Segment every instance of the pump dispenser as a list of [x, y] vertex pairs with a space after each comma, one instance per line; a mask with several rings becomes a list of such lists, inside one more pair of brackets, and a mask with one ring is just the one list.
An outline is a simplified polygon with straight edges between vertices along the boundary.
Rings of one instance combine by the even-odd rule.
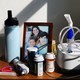
[[17, 18], [13, 18], [12, 15], [12, 11], [10, 10], [8, 10], [8, 18], [4, 21], [5, 27], [4, 26], [5, 30], [5, 40], [6, 48], [5, 57], [7, 62], [11, 62], [14, 58], [19, 57], [20, 59], [20, 32], [19, 27], [18, 23], [19, 25]]

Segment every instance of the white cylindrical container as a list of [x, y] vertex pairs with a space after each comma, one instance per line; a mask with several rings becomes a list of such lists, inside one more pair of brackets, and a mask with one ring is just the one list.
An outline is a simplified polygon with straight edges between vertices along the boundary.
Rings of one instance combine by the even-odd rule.
[[55, 55], [52, 53], [47, 53], [46, 56], [46, 71], [49, 72], [53, 72], [55, 69], [54, 63], [55, 59]]
[[5, 57], [7, 62], [11, 62], [14, 58], [19, 57], [20, 59], [20, 30], [18, 24], [18, 20], [16, 18], [12, 18], [12, 14], [10, 10], [8, 12], [8, 18], [9, 19], [5, 20], [5, 42], [6, 46], [5, 44], [6, 48]]
[[41, 55], [36, 54], [34, 60], [34, 74], [36, 74], [38, 76], [42, 76], [43, 74], [43, 65], [44, 57]]

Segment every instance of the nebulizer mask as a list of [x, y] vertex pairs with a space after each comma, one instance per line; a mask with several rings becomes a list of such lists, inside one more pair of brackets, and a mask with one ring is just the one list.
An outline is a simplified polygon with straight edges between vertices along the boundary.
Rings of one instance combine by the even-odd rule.
[[[59, 38], [59, 43], [61, 44], [58, 44], [58, 52], [56, 60], [58, 65], [61, 69], [67, 70], [71, 71], [69, 70], [80, 70], [80, 40], [76, 40], [75, 37], [76, 37], [79, 32], [80, 34], [80, 29], [78, 27], [74, 26], [73, 27], [73, 23], [71, 19], [70, 14], [64, 14], [64, 16], [68, 22], [68, 25], [70, 25], [65, 27], [60, 31]], [[65, 35], [67, 40], [65, 43], [63, 42]]]

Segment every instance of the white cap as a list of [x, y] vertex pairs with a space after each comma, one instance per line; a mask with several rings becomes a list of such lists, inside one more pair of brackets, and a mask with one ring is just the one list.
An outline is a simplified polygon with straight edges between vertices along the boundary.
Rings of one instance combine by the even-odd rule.
[[27, 66], [26, 69], [23, 70], [21, 74], [24, 75], [24, 74], [28, 74], [29, 72], [29, 68]]
[[46, 55], [46, 59], [54, 59], [55, 57], [56, 56], [52, 53], [47, 53]]
[[44, 61], [44, 57], [40, 54], [36, 54], [34, 60], [35, 61], [37, 62]]
[[52, 44], [55, 44], [57, 42], [54, 40], [52, 40]]
[[34, 47], [28, 47], [27, 50], [31, 52], [32, 51], [37, 52], [38, 50], [38, 48]]

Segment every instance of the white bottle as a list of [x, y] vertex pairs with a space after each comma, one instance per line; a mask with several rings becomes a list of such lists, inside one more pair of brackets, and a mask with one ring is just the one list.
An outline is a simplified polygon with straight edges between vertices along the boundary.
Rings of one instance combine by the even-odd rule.
[[34, 60], [34, 74], [36, 74], [38, 76], [42, 76], [43, 74], [43, 65], [44, 57], [41, 55], [36, 54]]
[[52, 53], [47, 53], [46, 56], [46, 71], [49, 72], [53, 72], [55, 69], [54, 63], [55, 59], [55, 55]]

